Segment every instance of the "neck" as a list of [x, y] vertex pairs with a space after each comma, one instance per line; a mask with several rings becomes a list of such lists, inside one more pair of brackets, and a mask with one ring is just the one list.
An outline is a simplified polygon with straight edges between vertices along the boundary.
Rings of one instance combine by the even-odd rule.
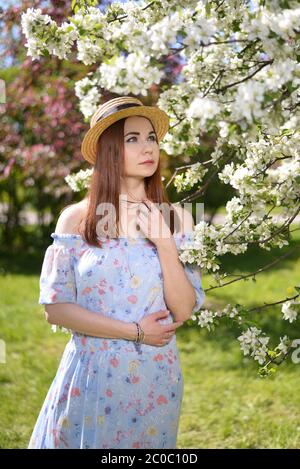
[[121, 197], [127, 197], [128, 200], [139, 201], [146, 199], [147, 197], [144, 184], [144, 181], [140, 182], [134, 181], [126, 181], [126, 187], [125, 185], [121, 185]]

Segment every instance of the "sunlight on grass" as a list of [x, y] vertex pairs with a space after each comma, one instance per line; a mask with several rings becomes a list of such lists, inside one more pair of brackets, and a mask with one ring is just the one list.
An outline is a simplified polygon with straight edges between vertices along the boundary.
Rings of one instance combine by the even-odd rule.
[[[300, 444], [299, 394], [300, 382], [299, 366], [288, 361], [281, 366], [274, 377], [263, 380], [257, 376], [257, 364], [242, 355], [236, 337], [238, 331], [226, 324], [222, 325], [211, 333], [196, 326], [186, 324], [177, 331], [177, 340], [184, 377], [184, 393], [177, 445], [181, 448], [297, 448]], [[40, 260], [33, 272], [24, 270], [24, 274], [16, 266], [27, 264], [17, 256], [15, 260], [12, 255], [9, 265], [2, 265], [0, 322], [1, 338], [6, 342], [6, 364], [0, 364], [0, 385], [1, 393], [0, 416], [1, 425], [0, 448], [26, 448], [35, 422], [49, 387], [54, 377], [65, 345], [70, 336], [61, 333], [53, 334], [43, 315], [43, 307], [37, 304]], [[286, 297], [286, 287], [299, 284], [300, 272], [299, 251], [272, 270], [259, 275], [256, 282], [237, 282], [224, 288], [213, 290], [207, 295], [205, 307], [222, 307], [229, 303], [240, 303], [251, 306], [276, 301]], [[224, 257], [224, 268], [231, 273], [248, 273], [276, 258], [274, 253], [270, 254], [260, 250], [253, 250], [245, 255], [242, 261], [234, 256]], [[275, 337], [286, 333], [297, 333], [299, 322], [291, 324], [281, 320], [280, 307], [264, 310], [256, 316], [266, 332]], [[204, 276], [204, 289], [212, 283], [211, 278]], [[294, 247], [300, 247], [300, 235], [294, 240]]]

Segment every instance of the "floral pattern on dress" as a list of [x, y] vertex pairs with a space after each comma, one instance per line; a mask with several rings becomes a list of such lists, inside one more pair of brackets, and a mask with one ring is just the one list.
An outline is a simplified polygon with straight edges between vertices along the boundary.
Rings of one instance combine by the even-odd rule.
[[[175, 448], [184, 386], [179, 353], [176, 342], [176, 334], [166, 346], [157, 347], [123, 339], [111, 339], [95, 337], [72, 331], [71, 337], [65, 348], [56, 373], [38, 416], [28, 448], [92, 449], [117, 448]], [[52, 233], [53, 242], [45, 252], [40, 278], [39, 304], [71, 303], [78, 304], [92, 312], [127, 322], [138, 321], [150, 314], [166, 308], [163, 293], [163, 280], [160, 263], [155, 245], [146, 238], [103, 239], [102, 247], [89, 246], [80, 235]], [[195, 290], [197, 299], [193, 311], [198, 311], [203, 303], [205, 296], [203, 291], [199, 267], [182, 264]], [[182, 242], [190, 239], [188, 234], [174, 234], [176, 245], [179, 249]], [[164, 325], [174, 321], [170, 314], [168, 318], [158, 320]]]

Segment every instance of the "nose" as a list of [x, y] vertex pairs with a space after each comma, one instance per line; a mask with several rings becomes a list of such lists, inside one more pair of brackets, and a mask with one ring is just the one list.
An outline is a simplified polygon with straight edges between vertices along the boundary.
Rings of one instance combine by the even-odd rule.
[[143, 152], [144, 152], [148, 151], [147, 152], [152, 154], [153, 153], [153, 149], [151, 143], [152, 142], [150, 142], [147, 140], [146, 140], [143, 146]]

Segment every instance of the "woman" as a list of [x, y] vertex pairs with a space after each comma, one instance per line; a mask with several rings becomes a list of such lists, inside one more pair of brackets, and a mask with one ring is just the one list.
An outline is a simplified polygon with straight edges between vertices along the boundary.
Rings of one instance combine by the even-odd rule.
[[[193, 229], [192, 216], [186, 211], [172, 207], [172, 223], [167, 216], [167, 208], [171, 207], [162, 189], [158, 144], [168, 130], [169, 123], [167, 115], [156, 107], [144, 106], [137, 98], [120, 96], [101, 105], [91, 119], [91, 127], [85, 136], [82, 145], [83, 157], [95, 167], [87, 198], [63, 210], [58, 220], [52, 243], [46, 250], [40, 280], [40, 304], [44, 304], [46, 317], [49, 323], [67, 328], [72, 332], [38, 418], [28, 448], [175, 448], [183, 390], [183, 383], [175, 332], [192, 313], [199, 310], [204, 300], [200, 270], [181, 263], [177, 257], [180, 244], [189, 239]], [[181, 229], [174, 233], [175, 224]]]

